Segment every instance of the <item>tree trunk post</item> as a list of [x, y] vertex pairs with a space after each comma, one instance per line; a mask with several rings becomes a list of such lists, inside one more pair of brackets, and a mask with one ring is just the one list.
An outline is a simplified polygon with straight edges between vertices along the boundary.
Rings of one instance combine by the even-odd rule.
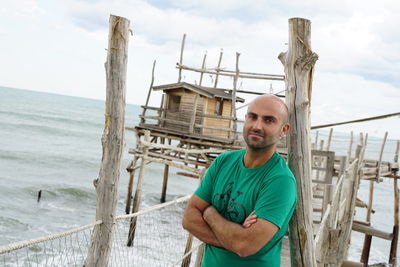
[[286, 91], [286, 99], [289, 110], [289, 122], [292, 128], [289, 132], [288, 159], [288, 165], [295, 176], [297, 181], [298, 202], [289, 227], [290, 231], [291, 257], [292, 266], [311, 267], [316, 266], [315, 253], [313, 243], [312, 211], [311, 198], [312, 194], [311, 185], [311, 155], [310, 132], [310, 110], [312, 87], [312, 78], [314, 65], [319, 56], [312, 52], [310, 39], [311, 27], [311, 21], [300, 18], [291, 18], [289, 21], [289, 36], [288, 51], [278, 56], [284, 66]]
[[96, 220], [102, 220], [101, 224], [95, 226], [91, 239], [91, 244], [85, 261], [84, 266], [107, 266], [111, 252], [116, 213], [116, 209], [118, 198], [118, 190], [121, 161], [124, 145], [125, 93], [126, 95], [126, 81], [128, 50], [129, 30], [130, 22], [126, 18], [110, 15], [108, 51], [107, 60], [105, 64], [106, 74], [106, 82], [105, 125], [102, 140], [103, 152], [102, 161], [99, 173], [99, 178], [94, 181], [96, 189], [97, 208], [96, 209]]

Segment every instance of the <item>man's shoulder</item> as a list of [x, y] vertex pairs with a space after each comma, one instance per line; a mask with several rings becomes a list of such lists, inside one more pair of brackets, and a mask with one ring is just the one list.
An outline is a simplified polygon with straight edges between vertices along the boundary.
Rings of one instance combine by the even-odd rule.
[[275, 164], [271, 174], [272, 176], [281, 177], [285, 177], [288, 179], [292, 180], [292, 178], [295, 182], [295, 177], [294, 175], [287, 164], [284, 158], [276, 152], [276, 155], [277, 159], [276, 164]]

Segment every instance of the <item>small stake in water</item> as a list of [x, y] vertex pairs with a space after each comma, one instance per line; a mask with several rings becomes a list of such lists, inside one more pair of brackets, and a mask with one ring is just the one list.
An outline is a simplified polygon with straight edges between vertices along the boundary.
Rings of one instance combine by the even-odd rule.
[[37, 202], [39, 203], [41, 198], [42, 190], [39, 190], [38, 193]]

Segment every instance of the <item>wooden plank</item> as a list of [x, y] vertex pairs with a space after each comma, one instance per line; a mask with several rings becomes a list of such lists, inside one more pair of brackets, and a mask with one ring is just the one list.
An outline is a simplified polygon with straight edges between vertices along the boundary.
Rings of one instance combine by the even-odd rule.
[[393, 236], [392, 233], [388, 233], [374, 228], [373, 227], [360, 224], [356, 223], [353, 223], [352, 228], [352, 230], [363, 233], [369, 235], [377, 237], [388, 240], [392, 240]]
[[[263, 76], [259, 75], [244, 74], [242, 71], [238, 78], [260, 79], [265, 80], [275, 80], [284, 81], [284, 79], [282, 76], [278, 77], [272, 76], [269, 74], [264, 74]], [[217, 74], [217, 70], [213, 71], [214, 70], [201, 69], [189, 67], [178, 63], [177, 65], [176, 63], [176, 68], [181, 68], [185, 70], [188, 70], [196, 72], [201, 72], [209, 74], [216, 75]], [[220, 76], [224, 76], [233, 77], [236, 75], [228, 71], [227, 71], [219, 69], [218, 74]]]

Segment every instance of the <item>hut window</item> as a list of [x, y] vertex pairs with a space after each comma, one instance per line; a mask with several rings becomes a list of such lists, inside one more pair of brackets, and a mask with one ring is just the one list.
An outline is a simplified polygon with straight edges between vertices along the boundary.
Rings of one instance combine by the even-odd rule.
[[223, 107], [223, 100], [221, 99], [217, 100], [219, 99], [216, 100], [215, 113], [217, 115], [222, 115]]
[[179, 111], [180, 104], [181, 100], [181, 96], [175, 95], [170, 95], [169, 108], [172, 111]]

